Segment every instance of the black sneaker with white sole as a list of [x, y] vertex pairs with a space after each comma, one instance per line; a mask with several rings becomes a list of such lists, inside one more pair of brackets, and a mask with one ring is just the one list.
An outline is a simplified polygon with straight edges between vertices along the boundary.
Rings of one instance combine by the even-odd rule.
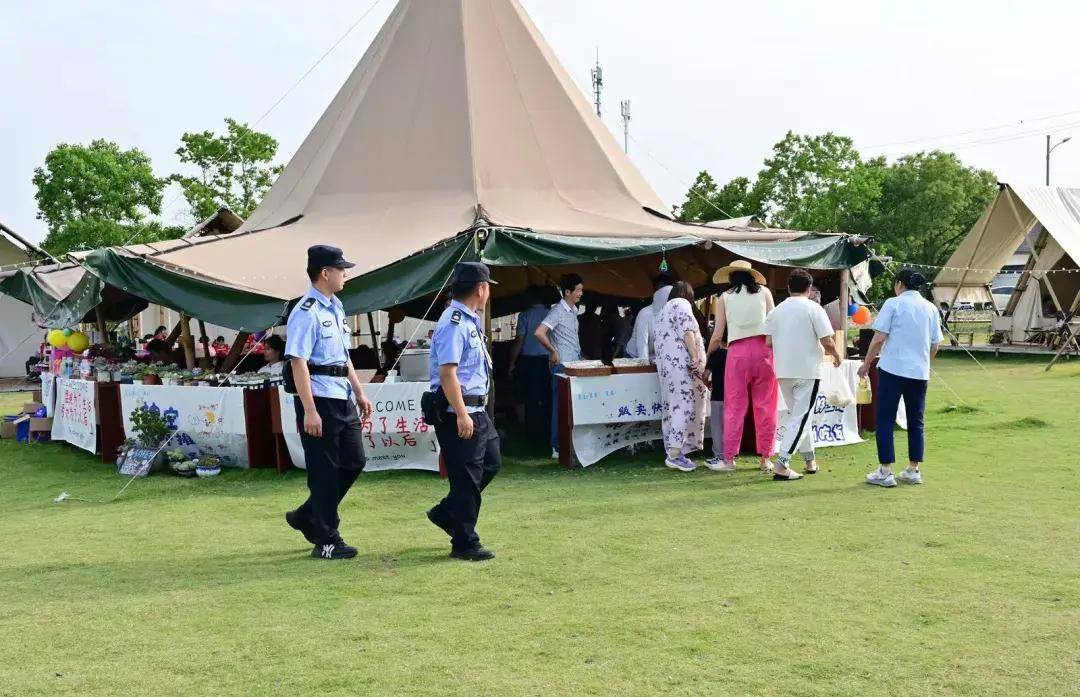
[[357, 549], [343, 542], [339, 542], [332, 544], [315, 545], [311, 555], [314, 558], [331, 560], [342, 559], [350, 559], [356, 557], [358, 553]]
[[495, 553], [479, 545], [478, 546], [462, 550], [452, 550], [449, 557], [468, 561], [485, 561], [495, 558]]

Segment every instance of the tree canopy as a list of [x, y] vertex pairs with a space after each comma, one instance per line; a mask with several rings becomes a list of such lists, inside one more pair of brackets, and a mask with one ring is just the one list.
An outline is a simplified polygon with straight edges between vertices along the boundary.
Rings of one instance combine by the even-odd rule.
[[810, 137], [789, 132], [773, 149], [753, 183], [739, 176], [720, 188], [708, 172], [701, 172], [675, 213], [681, 220], [705, 222], [724, 218], [758, 214], [772, 227], [814, 231], [839, 231], [873, 236], [875, 251], [903, 262], [936, 266], [945, 262], [996, 194], [996, 177], [992, 172], [966, 166], [955, 154], [938, 151], [914, 153], [889, 162], [882, 158], [863, 159], [850, 138], [830, 133]]
[[181, 139], [183, 144], [176, 152], [182, 162], [196, 166], [199, 171], [195, 176], [176, 174], [169, 178], [180, 185], [195, 222], [215, 214], [222, 207], [227, 207], [242, 218], [247, 218], [257, 206], [283, 168], [271, 164], [277, 152], [278, 142], [273, 138], [231, 118], [226, 118], [226, 132], [222, 136], [209, 131], [183, 134]]
[[179, 231], [147, 217], [161, 214], [162, 194], [168, 182], [154, 175], [149, 156], [137, 149], [123, 150], [115, 143], [98, 138], [88, 145], [60, 144], [46, 156], [44, 166], [36, 168], [32, 180], [37, 189], [38, 217], [47, 224], [49, 231], [42, 246], [53, 255], [62, 255], [71, 251], [158, 240], [176, 236]]

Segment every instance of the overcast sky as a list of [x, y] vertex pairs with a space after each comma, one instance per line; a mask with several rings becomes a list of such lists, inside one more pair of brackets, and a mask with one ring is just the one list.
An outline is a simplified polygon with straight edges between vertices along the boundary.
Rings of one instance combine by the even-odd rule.
[[[522, 0], [563, 63], [586, 91], [597, 48], [607, 77], [605, 123], [620, 132], [618, 101], [633, 101], [631, 156], [667, 203], [679, 203], [699, 169], [708, 169], [720, 181], [757, 172], [766, 153], [789, 129], [808, 134], [832, 131], [853, 137], [863, 154], [898, 154], [937, 147], [956, 151], [967, 164], [993, 169], [1004, 182], [1042, 183], [1046, 133], [1080, 136], [1080, 80], [1076, 65], [1080, 3], [1044, 0], [896, 1], [877, 0], [716, 2], [708, 0]], [[31, 174], [55, 144], [105, 138], [148, 152], [160, 176], [178, 170], [175, 152], [182, 132], [221, 128], [226, 115], [254, 123], [372, 4], [372, 0], [258, 0], [193, 0], [143, 3], [75, 0], [0, 1], [0, 220], [36, 241], [46, 233], [36, 214]], [[281, 141], [280, 162], [286, 162], [325, 108], [392, 9], [395, 0], [380, 0], [367, 17], [259, 126]], [[1080, 186], [1080, 140], [1053, 153], [1054, 184]], [[170, 190], [166, 220], [183, 223], [184, 200]]]

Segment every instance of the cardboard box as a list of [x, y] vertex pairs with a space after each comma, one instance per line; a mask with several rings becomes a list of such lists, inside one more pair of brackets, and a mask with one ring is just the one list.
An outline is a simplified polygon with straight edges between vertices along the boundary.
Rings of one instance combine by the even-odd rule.
[[16, 418], [5, 417], [0, 425], [0, 438], [8, 439], [9, 438], [17, 438], [20, 424], [27, 422], [31, 417], [24, 415]]
[[53, 424], [53, 417], [30, 417], [30, 432], [51, 432]]
[[34, 414], [45, 406], [40, 402], [32, 402], [24, 404], [23, 411], [24, 414]]

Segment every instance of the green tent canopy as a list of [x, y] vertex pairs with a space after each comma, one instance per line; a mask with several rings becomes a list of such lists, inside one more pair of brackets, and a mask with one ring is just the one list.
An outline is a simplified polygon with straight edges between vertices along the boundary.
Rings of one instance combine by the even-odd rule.
[[[710, 288], [712, 271], [738, 257], [763, 265], [763, 271], [795, 266], [819, 270], [850, 268], [870, 257], [863, 240], [849, 235], [811, 233], [790, 241], [724, 242], [688, 235], [667, 238], [645, 237], [592, 237], [543, 234], [519, 228], [477, 227], [394, 263], [350, 280], [339, 297], [350, 315], [402, 306], [413, 317], [438, 314], [432, 297], [447, 286], [455, 262], [480, 260], [490, 265], [498, 284], [493, 295], [496, 315], [517, 311], [528, 285], [549, 285], [566, 272], [582, 274], [589, 290], [601, 297], [637, 300], [651, 295], [651, 280], [663, 262], [697, 289]], [[293, 298], [276, 298], [175, 270], [156, 262], [153, 253], [138, 255], [122, 249], [101, 249], [89, 255], [84, 262], [95, 274], [82, 280], [90, 289], [107, 284], [130, 294], [219, 325], [243, 331], [258, 331], [284, 322]], [[11, 279], [6, 279], [0, 289], [21, 298], [33, 291]], [[71, 317], [87, 307], [71, 297], [68, 310]], [[84, 304], [92, 294], [77, 297]]]

